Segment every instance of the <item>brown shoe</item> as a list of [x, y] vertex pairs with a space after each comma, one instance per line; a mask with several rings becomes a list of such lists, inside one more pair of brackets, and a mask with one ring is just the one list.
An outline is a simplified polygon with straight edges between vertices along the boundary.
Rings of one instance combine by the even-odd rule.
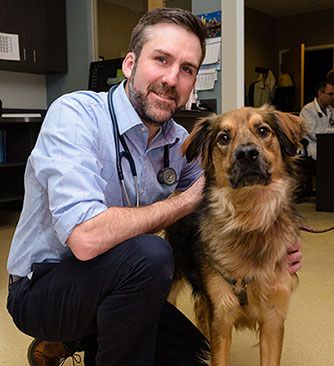
[[62, 365], [68, 357], [72, 357], [73, 362], [81, 363], [81, 357], [73, 352], [67, 349], [62, 342], [49, 342], [37, 339], [34, 339], [30, 345], [27, 353], [28, 361], [30, 366], [58, 366]]

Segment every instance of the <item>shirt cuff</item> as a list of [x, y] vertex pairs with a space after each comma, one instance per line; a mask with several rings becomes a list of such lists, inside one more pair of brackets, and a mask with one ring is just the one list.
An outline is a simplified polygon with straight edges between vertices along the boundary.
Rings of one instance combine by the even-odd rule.
[[90, 219], [100, 214], [108, 209], [104, 204], [97, 202], [92, 205], [91, 200], [86, 202], [81, 202], [74, 206], [59, 217], [55, 220], [54, 225], [57, 235], [61, 243], [66, 247], [66, 242], [73, 230], [77, 225]]

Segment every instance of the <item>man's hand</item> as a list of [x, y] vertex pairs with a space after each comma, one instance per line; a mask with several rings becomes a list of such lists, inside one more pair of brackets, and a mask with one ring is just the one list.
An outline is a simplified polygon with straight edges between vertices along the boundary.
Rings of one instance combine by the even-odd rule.
[[193, 210], [200, 203], [203, 197], [203, 190], [205, 182], [205, 180], [204, 176], [202, 176], [198, 178], [199, 179], [185, 191], [180, 194], [193, 206]]
[[301, 269], [302, 265], [301, 261], [302, 257], [301, 244], [300, 242], [296, 242], [293, 246], [288, 249], [288, 253], [287, 254], [286, 259], [289, 265], [288, 270], [291, 274], [295, 273], [299, 270]]

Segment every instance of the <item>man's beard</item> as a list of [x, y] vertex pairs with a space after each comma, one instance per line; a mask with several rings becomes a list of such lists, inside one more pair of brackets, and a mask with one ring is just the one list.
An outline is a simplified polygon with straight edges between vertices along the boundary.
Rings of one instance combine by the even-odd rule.
[[[150, 85], [147, 91], [147, 94], [145, 94], [136, 89], [134, 85], [134, 72], [128, 80], [128, 87], [129, 99], [134, 108], [142, 120], [156, 127], [160, 127], [164, 123], [174, 116], [176, 112], [182, 108], [182, 106], [178, 106], [179, 96], [175, 88], [164, 85], [163, 84], [159, 85], [156, 83]], [[159, 107], [157, 107], [152, 103], [149, 102], [147, 97], [149, 93], [153, 92], [159, 95], [160, 93], [167, 95], [172, 98], [175, 102], [175, 106], [176, 107], [172, 108], [170, 103], [164, 103], [162, 100], [159, 104]], [[170, 113], [166, 116], [165, 112], [161, 117], [159, 111], [163, 110]]]

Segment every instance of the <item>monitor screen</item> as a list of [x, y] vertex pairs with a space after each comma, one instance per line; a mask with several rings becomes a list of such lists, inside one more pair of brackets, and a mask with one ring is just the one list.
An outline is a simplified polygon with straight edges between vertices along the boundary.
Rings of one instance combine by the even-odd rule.
[[122, 72], [122, 66], [123, 58], [114, 59], [99, 61], [90, 62], [89, 81], [88, 90], [97, 91], [95, 92], [105, 91], [109, 91], [110, 87], [120, 82], [125, 79], [125, 78]]

